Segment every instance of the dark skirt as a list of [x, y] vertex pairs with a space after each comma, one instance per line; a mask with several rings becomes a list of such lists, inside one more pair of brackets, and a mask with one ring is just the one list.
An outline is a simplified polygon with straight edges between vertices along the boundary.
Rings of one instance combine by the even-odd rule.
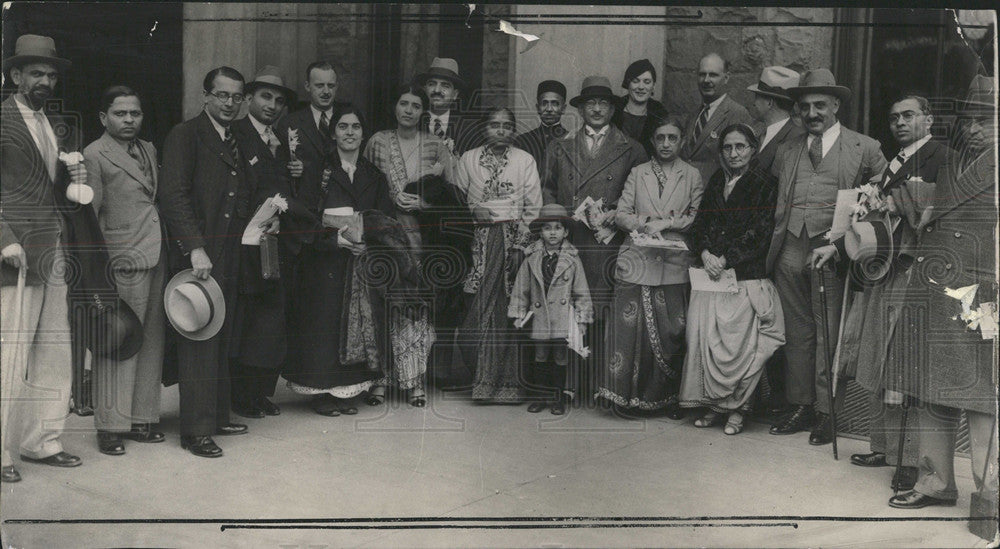
[[685, 355], [686, 314], [690, 292], [688, 283], [657, 286], [648, 286], [620, 283], [615, 288], [612, 319], [606, 332], [607, 346], [606, 369], [598, 391], [598, 396], [624, 407], [654, 410], [676, 403]]

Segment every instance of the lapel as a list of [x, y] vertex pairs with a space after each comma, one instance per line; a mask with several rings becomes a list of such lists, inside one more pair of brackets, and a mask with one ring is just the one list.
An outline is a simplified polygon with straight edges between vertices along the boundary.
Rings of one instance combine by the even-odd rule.
[[779, 193], [778, 204], [784, 204], [784, 212], [786, 216], [791, 206], [791, 190], [793, 189], [797, 175], [797, 168], [806, 149], [806, 145], [808, 136], [808, 132], [803, 132], [800, 136], [790, 143], [789, 148], [782, 151], [789, 160], [781, 165], [782, 172], [779, 181]]
[[209, 115], [204, 111], [197, 117], [197, 130], [202, 141], [229, 166], [236, 169], [237, 165], [232, 155], [232, 152], [222, 139], [209, 119]]
[[941, 144], [930, 140], [922, 146], [904, 162], [896, 173], [892, 175], [883, 187], [883, 191], [891, 190], [900, 184], [899, 183], [914, 175], [920, 175], [924, 166], [937, 152]]
[[573, 264], [572, 257], [576, 255], [575, 250], [566, 247], [568, 243], [564, 241], [559, 250], [557, 264], [552, 279], [553, 283], [569, 269]]
[[[9, 139], [15, 142], [31, 156], [31, 166], [44, 166], [44, 161], [15, 101], [13, 94], [2, 103], [3, 135], [4, 140]], [[51, 182], [47, 170], [39, 170], [43, 176]]]
[[784, 140], [788, 135], [794, 125], [790, 118], [789, 118], [778, 132], [762, 149], [758, 156], [769, 157], [773, 159], [776, 149]]
[[157, 163], [157, 157], [155, 147], [149, 142], [144, 141], [140, 139], [139, 142], [146, 154], [146, 156], [150, 163], [150, 168], [153, 190], [155, 192], [158, 186], [158, 175], [159, 167]]
[[865, 183], [874, 173], [867, 176], [859, 171], [862, 157], [860, 140], [857, 134], [841, 126], [840, 135], [835, 146], [839, 148], [838, 171], [838, 185], [840, 189], [849, 189]]
[[728, 117], [731, 107], [730, 103], [732, 100], [726, 93], [719, 105], [708, 120], [702, 133], [694, 143], [691, 148], [692, 153], [702, 147], [708, 137], [719, 128]]
[[543, 289], [543, 291], [547, 290], [544, 285], [544, 279], [541, 268], [542, 260], [546, 254], [544, 247], [541, 243], [541, 241], [536, 241], [537, 246], [537, 251], [528, 255], [527, 260], [529, 270], [537, 281], [539, 287]]
[[341, 167], [339, 156], [333, 155], [336, 162], [331, 174], [334, 183], [338, 185], [352, 197], [356, 206], [361, 204], [362, 199], [373, 183], [375, 178], [368, 173], [367, 168], [361, 156], [358, 157], [357, 164], [354, 175], [354, 180], [352, 183], [345, 170]]
[[585, 171], [582, 175], [577, 188], [581, 187], [597, 174], [628, 151], [630, 146], [623, 133], [613, 126], [609, 126], [608, 132], [595, 157], [590, 158], [583, 132], [577, 136], [578, 143], [577, 148], [584, 156], [580, 158], [589, 158]]
[[668, 206], [672, 197], [681, 185], [681, 180], [682, 168], [676, 159], [671, 172], [674, 176], [675, 184], [669, 185], [664, 189], [665, 193], [662, 197], [659, 193], [659, 182], [651, 166], [655, 160], [651, 160], [649, 164], [649, 174], [651, 177], [642, 177], [641, 181], [660, 219], [668, 217]]
[[326, 139], [320, 133], [314, 120], [311, 107], [307, 106], [304, 110], [298, 111], [298, 117], [292, 120], [289, 126], [299, 130], [300, 135], [311, 142], [314, 149], [320, 153], [320, 157], [324, 155], [326, 150]]
[[[138, 164], [110, 135], [105, 132], [100, 138], [101, 144], [101, 154], [110, 162], [122, 170], [149, 191], [155, 191], [155, 187], [150, 189], [150, 182], [147, 181]], [[146, 151], [148, 157], [149, 153]]]

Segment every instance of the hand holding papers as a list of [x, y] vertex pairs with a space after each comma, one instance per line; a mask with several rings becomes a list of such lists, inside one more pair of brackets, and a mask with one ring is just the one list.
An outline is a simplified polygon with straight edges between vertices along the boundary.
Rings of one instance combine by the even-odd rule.
[[272, 218], [276, 217], [280, 213], [285, 212], [288, 208], [287, 200], [278, 193], [275, 196], [267, 198], [262, 205], [258, 208], [253, 217], [248, 223], [241, 240], [242, 245], [259, 246], [261, 237], [264, 231], [264, 226], [268, 224]]
[[612, 240], [615, 234], [614, 224], [615, 210], [608, 210], [604, 208], [603, 198], [595, 201], [589, 195], [580, 204], [574, 212], [573, 219], [582, 223], [595, 232], [595, 239], [605, 245]]
[[586, 347], [583, 338], [583, 334], [579, 325], [575, 321], [576, 317], [575, 308], [570, 306], [568, 318], [568, 333], [567, 340], [568, 348], [576, 353], [583, 358], [588, 358], [590, 355], [590, 349]]
[[684, 251], [688, 251], [689, 249], [683, 240], [667, 239], [663, 238], [660, 234], [649, 234], [641, 233], [634, 231], [630, 234], [633, 244], [639, 246]]
[[739, 290], [734, 269], [725, 269], [718, 280], [712, 280], [705, 269], [690, 267], [689, 274], [691, 285], [693, 291], [721, 292], [732, 293], [738, 293]]

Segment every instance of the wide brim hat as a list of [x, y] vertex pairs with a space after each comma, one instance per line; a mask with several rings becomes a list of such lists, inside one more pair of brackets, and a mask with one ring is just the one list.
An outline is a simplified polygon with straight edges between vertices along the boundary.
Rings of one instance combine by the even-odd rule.
[[614, 102], [617, 98], [612, 91], [609, 78], [602, 76], [587, 76], [584, 80], [581, 86], [581, 90], [579, 95], [570, 100], [570, 104], [576, 108], [580, 108], [581, 104], [591, 98], [604, 98]]
[[989, 113], [995, 111], [997, 107], [997, 99], [995, 78], [990, 77], [983, 75], [976, 75], [971, 81], [968, 93], [965, 99], [957, 101], [959, 110], [964, 113], [974, 112], [979, 113]]
[[848, 256], [860, 270], [858, 274], [863, 281], [874, 282], [883, 279], [890, 269], [895, 252], [895, 245], [891, 221], [887, 214], [870, 214], [863, 220], [853, 220], [844, 237], [844, 246]]
[[6, 73], [10, 68], [32, 63], [45, 63], [52, 64], [58, 71], [64, 71], [72, 65], [71, 61], [57, 56], [54, 40], [49, 37], [30, 34], [26, 34], [19, 37], [16, 42], [14, 55], [2, 60], [2, 70]]
[[132, 308], [123, 300], [119, 299], [114, 305], [108, 307], [98, 315], [92, 327], [93, 331], [88, 339], [87, 347], [96, 357], [109, 358], [115, 360], [126, 360], [136, 355], [142, 347], [144, 336], [142, 323]]
[[466, 82], [461, 78], [457, 61], [449, 58], [439, 58], [435, 57], [427, 71], [421, 73], [416, 76], [415, 81], [418, 85], [423, 86], [429, 78], [444, 78], [453, 82], [458, 88], [463, 89], [467, 86]]
[[164, 292], [164, 306], [168, 320], [178, 333], [188, 339], [198, 341], [207, 340], [218, 334], [224, 322], [226, 314], [226, 304], [222, 289], [213, 277], [203, 280], [195, 277], [192, 269], [187, 269], [176, 274], [168, 283]]
[[801, 77], [800, 85], [787, 89], [789, 97], [794, 100], [806, 94], [824, 94], [836, 97], [842, 101], [846, 101], [851, 98], [852, 93], [849, 88], [836, 84], [836, 80], [832, 72], [829, 69], [821, 68], [808, 71]]
[[566, 208], [560, 204], [554, 203], [544, 205], [540, 210], [539, 216], [529, 224], [529, 230], [536, 232], [540, 230], [542, 225], [547, 222], [556, 221], [560, 222], [567, 226], [571, 219]]
[[297, 96], [296, 92], [284, 84], [284, 79], [279, 68], [274, 66], [269, 65], [262, 68], [257, 74], [254, 79], [245, 85], [245, 91], [246, 95], [251, 95], [258, 89], [262, 87], [268, 87], [279, 91], [286, 95], [286, 104], [293, 105], [297, 102]]
[[780, 66], [771, 66], [763, 69], [758, 82], [747, 87], [748, 90], [758, 95], [779, 99], [787, 100], [791, 100], [788, 90], [799, 85], [801, 78], [799, 73], [793, 70]]

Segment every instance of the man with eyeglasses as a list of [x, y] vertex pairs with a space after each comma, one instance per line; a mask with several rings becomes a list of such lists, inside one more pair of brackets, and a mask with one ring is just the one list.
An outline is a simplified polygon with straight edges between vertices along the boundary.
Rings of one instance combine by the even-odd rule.
[[214, 278], [224, 293], [227, 312], [222, 331], [201, 342], [177, 336], [178, 374], [180, 393], [180, 430], [182, 447], [201, 457], [221, 457], [222, 451], [213, 440], [212, 435], [236, 435], [247, 433], [247, 426], [230, 422], [229, 338], [236, 310], [240, 241], [245, 226], [251, 214], [250, 193], [256, 186], [254, 175], [249, 168], [247, 153], [239, 148], [231, 126], [244, 100], [244, 76], [235, 69], [224, 66], [210, 70], [203, 80], [204, 110], [199, 115], [174, 127], [165, 139], [162, 174], [157, 194], [170, 239], [172, 275], [190, 266], [194, 276], [202, 280]]
[[[569, 101], [582, 115], [585, 126], [563, 138], [552, 141], [546, 150], [544, 165], [540, 168], [544, 203], [557, 203], [574, 212], [587, 197], [595, 201], [603, 199], [604, 207], [611, 211], [616, 208], [626, 180], [632, 169], [649, 159], [644, 147], [610, 123], [615, 109], [614, 104], [615, 98], [608, 78], [603, 76], [588, 76], [583, 81], [580, 94]], [[594, 325], [586, 334], [592, 357], [604, 356], [604, 325], [613, 294], [615, 259], [625, 236], [612, 228], [589, 227], [580, 221], [572, 221], [570, 228], [570, 241], [577, 249], [584, 268], [596, 312]], [[591, 360], [590, 371], [597, 361]]]

